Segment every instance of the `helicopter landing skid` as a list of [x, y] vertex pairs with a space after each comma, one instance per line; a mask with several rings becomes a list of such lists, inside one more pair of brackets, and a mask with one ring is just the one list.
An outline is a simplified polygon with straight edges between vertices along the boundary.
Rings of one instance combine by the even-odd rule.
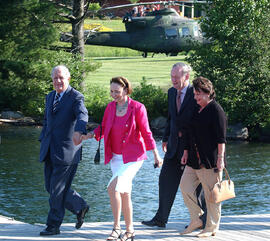
[[142, 57], [147, 58], [147, 54], [149, 53], [145, 52], [142, 54]]

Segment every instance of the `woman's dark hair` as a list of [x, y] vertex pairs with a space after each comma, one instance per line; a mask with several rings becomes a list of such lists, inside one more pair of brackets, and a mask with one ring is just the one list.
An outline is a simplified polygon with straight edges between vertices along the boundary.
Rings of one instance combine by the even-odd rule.
[[195, 90], [199, 92], [201, 91], [207, 94], [209, 94], [210, 98], [210, 99], [214, 99], [216, 97], [212, 82], [208, 79], [201, 76], [196, 78], [193, 81], [193, 86]]
[[127, 92], [128, 95], [132, 93], [132, 88], [130, 83], [128, 79], [124, 77], [120, 76], [118, 77], [114, 77], [110, 80], [110, 84], [115, 83], [121, 85], [125, 90], [126, 88]]

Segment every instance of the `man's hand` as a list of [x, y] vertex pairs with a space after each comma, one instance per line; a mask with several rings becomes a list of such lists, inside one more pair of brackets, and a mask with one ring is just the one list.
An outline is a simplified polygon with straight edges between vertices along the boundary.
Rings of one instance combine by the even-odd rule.
[[162, 142], [162, 149], [166, 154], [167, 150], [167, 142]]
[[184, 151], [183, 155], [181, 159], [181, 163], [182, 165], [186, 165], [188, 158], [188, 150], [184, 150]]
[[72, 138], [74, 145], [78, 145], [81, 144], [82, 141], [81, 134], [82, 133], [76, 132], [75, 131]]

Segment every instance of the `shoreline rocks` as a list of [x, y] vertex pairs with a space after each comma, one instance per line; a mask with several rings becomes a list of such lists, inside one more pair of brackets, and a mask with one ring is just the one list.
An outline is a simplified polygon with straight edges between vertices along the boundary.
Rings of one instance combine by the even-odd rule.
[[7, 124], [17, 125], [22, 126], [31, 126], [40, 124], [40, 122], [38, 122], [31, 117], [25, 117], [21, 112], [17, 111], [2, 111], [0, 114], [0, 125]]
[[[38, 126], [42, 125], [42, 121], [40, 119], [29, 117], [25, 117], [21, 112], [17, 111], [2, 111], [0, 114], [0, 125], [4, 125], [29, 126]], [[227, 139], [229, 140], [248, 141], [250, 139], [247, 127], [245, 127], [240, 123], [233, 125], [229, 125], [227, 131]], [[150, 124], [153, 135], [157, 137], [162, 137], [165, 130], [167, 118], [161, 116], [152, 120]], [[262, 130], [258, 139], [259, 141], [266, 142], [270, 142], [270, 131], [264, 131]], [[87, 125], [87, 130], [92, 130], [96, 128], [100, 124], [94, 122], [90, 120]]]
[[[246, 141], [250, 138], [249, 137], [248, 129], [245, 127], [240, 123], [233, 125], [229, 125], [227, 131], [227, 139], [230, 140], [235, 140]], [[166, 118], [164, 117], [159, 117], [151, 121], [151, 128], [155, 136], [162, 136], [165, 130], [166, 124]]]

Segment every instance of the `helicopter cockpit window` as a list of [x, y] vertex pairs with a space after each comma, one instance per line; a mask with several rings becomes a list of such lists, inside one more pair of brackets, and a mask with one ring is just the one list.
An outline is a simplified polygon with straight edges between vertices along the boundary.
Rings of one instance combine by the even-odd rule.
[[177, 37], [177, 30], [174, 28], [170, 28], [172, 29], [165, 29], [165, 31], [166, 37], [173, 38]]
[[180, 33], [181, 37], [185, 37], [190, 36], [190, 31], [188, 27], [182, 27], [182, 30], [181, 28]]
[[198, 26], [194, 26], [193, 29], [193, 31], [194, 37], [198, 37], [199, 35], [199, 31]]

